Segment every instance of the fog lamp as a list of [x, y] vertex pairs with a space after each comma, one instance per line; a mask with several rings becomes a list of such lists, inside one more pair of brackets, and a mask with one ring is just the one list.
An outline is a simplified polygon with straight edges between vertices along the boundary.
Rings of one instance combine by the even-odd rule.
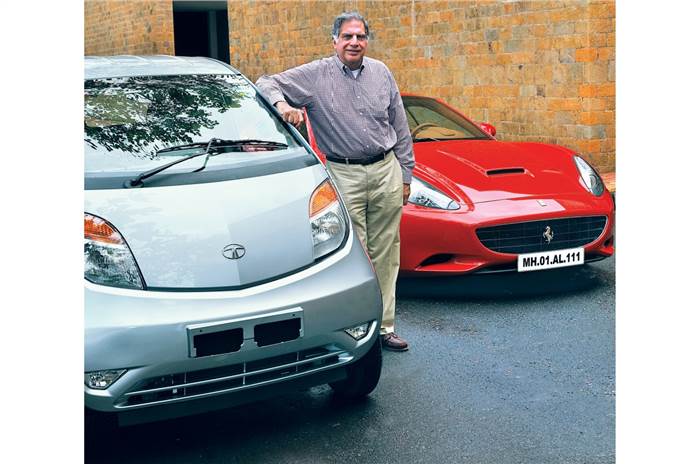
[[345, 330], [346, 333], [356, 340], [360, 340], [367, 335], [370, 324], [369, 322], [356, 326], [347, 328]]
[[108, 370], [91, 372], [85, 374], [85, 383], [89, 388], [101, 390], [107, 389], [109, 387], [122, 375], [126, 372], [125, 368], [120, 370]]

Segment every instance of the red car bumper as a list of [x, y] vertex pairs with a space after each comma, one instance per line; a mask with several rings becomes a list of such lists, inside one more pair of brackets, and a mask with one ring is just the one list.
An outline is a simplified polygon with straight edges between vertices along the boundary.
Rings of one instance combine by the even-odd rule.
[[584, 247], [587, 262], [611, 256], [614, 252], [614, 201], [607, 191], [600, 197], [582, 194], [559, 195], [555, 198], [533, 197], [485, 202], [472, 205], [461, 205], [460, 210], [450, 211], [437, 210], [409, 204], [404, 209], [401, 225], [401, 257], [400, 270], [403, 275], [456, 274], [517, 270], [517, 254], [495, 252], [483, 245], [476, 233], [477, 228], [542, 220], [598, 216], [607, 218], [602, 233]]

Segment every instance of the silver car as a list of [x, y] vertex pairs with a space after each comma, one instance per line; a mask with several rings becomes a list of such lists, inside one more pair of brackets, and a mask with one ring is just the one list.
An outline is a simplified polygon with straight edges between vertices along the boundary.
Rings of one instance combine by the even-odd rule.
[[240, 72], [216, 60], [201, 58], [119, 56], [85, 58], [85, 206], [85, 415], [116, 417], [121, 425], [161, 419], [226, 407], [328, 382], [339, 396], [355, 398], [371, 393], [381, 373], [381, 351], [378, 334], [382, 311], [380, 291], [369, 259], [354, 233], [343, 203], [326, 170], [297, 132], [286, 123]]

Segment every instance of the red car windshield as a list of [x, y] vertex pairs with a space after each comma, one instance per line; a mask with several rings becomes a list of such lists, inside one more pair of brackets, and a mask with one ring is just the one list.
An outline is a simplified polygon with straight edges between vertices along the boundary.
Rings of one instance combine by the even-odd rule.
[[449, 140], [460, 140], [471, 139], [486, 140], [491, 139], [482, 130], [458, 113], [435, 100], [428, 98], [404, 96], [402, 99], [407, 116], [413, 142]]

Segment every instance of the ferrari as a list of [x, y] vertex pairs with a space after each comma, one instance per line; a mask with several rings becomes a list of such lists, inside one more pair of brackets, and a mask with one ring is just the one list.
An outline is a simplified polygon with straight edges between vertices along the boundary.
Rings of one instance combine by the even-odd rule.
[[[491, 124], [474, 122], [456, 109], [436, 98], [405, 94], [402, 98], [411, 133], [416, 161], [408, 204], [404, 209], [401, 225], [401, 256], [400, 271], [402, 275], [437, 275], [504, 272], [524, 272], [580, 265], [610, 257], [614, 252], [614, 200], [595, 168], [576, 152], [558, 145], [532, 142], [509, 142], [496, 140], [496, 128]], [[323, 162], [326, 156], [319, 150], [308, 116], [300, 131]]]

